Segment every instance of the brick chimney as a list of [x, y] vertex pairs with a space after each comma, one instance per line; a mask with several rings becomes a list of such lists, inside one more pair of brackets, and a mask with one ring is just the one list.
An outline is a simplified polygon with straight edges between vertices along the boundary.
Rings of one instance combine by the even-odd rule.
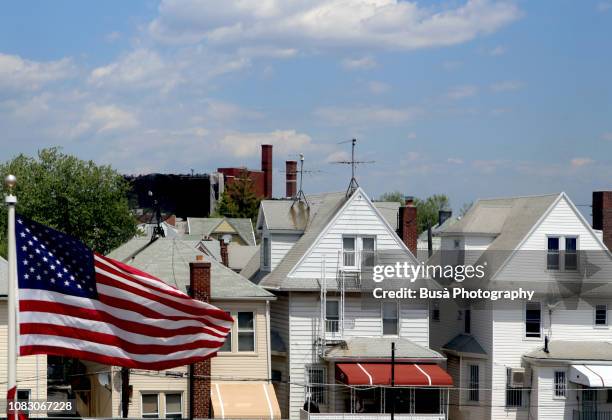
[[229, 267], [229, 262], [228, 245], [223, 238], [219, 238], [220, 251], [221, 263], [227, 267]]
[[297, 191], [297, 161], [291, 160], [286, 161], [286, 198], [295, 198]]
[[405, 205], [399, 208], [398, 234], [402, 240], [416, 257], [417, 247], [418, 228], [417, 221], [417, 211], [412, 197], [406, 197], [405, 201]]
[[[209, 359], [191, 364], [189, 370], [190, 374], [189, 379], [189, 404], [190, 418], [198, 418], [205, 419], [210, 418], [211, 384], [211, 362]], [[211, 284], [211, 263], [203, 261], [203, 256], [198, 255], [195, 262], [190, 262], [190, 295], [194, 298], [206, 302], [210, 302]]]
[[592, 201], [593, 229], [602, 230], [603, 234], [603, 242], [612, 252], [612, 191], [599, 191], [593, 192]]
[[272, 198], [272, 145], [262, 145], [261, 148], [262, 155], [261, 160], [261, 169], [264, 174], [264, 198]]

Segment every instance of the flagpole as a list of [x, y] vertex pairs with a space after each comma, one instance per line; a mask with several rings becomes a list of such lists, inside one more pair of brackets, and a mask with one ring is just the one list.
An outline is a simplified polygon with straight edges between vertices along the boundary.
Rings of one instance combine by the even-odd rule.
[[[5, 185], [9, 188], [9, 193], [5, 198], [5, 202], [8, 212], [8, 330], [7, 389], [8, 393], [16, 397], [16, 388], [13, 393], [9, 392], [16, 387], [17, 342], [16, 313], [17, 269], [16, 244], [15, 233], [15, 208], [17, 201], [17, 197], [12, 193], [17, 181], [15, 175], [7, 175], [5, 179]], [[12, 410], [15, 419], [17, 419], [18, 410]], [[13, 402], [17, 399], [13, 397]]]

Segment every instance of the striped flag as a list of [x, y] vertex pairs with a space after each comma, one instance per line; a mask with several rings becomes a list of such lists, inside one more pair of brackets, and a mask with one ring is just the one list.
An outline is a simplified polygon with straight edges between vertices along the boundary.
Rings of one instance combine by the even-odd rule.
[[159, 370], [185, 365], [213, 357], [223, 344], [232, 324], [232, 318], [223, 311], [207, 303], [193, 299], [183, 292], [144, 272], [96, 253], [72, 237], [18, 215], [16, 219], [17, 272], [18, 276], [19, 334], [18, 343], [20, 355], [47, 354], [72, 357], [122, 367]]

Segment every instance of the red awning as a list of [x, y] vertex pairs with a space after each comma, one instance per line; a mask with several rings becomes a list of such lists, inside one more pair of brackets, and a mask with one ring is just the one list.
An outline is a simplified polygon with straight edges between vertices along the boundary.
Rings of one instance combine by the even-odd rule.
[[[391, 386], [391, 364], [387, 363], [340, 363], [336, 365], [336, 378], [341, 382], [351, 385], [380, 385]], [[395, 385], [402, 386], [431, 386], [436, 387], [453, 385], [452, 379], [449, 374], [437, 365], [433, 364], [411, 364], [399, 363], [395, 365]]]

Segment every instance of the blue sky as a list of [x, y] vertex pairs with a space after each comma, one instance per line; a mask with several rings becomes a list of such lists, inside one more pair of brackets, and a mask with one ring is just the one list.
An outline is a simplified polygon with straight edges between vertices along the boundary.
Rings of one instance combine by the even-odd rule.
[[348, 156], [348, 144], [337, 143], [357, 136], [359, 157], [377, 162], [359, 169], [358, 180], [373, 197], [391, 189], [422, 197], [436, 193], [447, 193], [455, 210], [476, 198], [566, 191], [577, 204], [589, 204], [591, 190], [612, 187], [612, 0], [574, 1], [451, 0], [442, 2], [398, 2], [394, 0], [200, 1], [192, 0], [80, 2], [75, 1], [28, 1], [4, 3], [0, 20], [0, 157], [5, 160], [20, 152], [33, 153], [39, 148], [58, 145], [79, 157], [109, 164], [128, 174], [153, 171], [208, 172], [221, 165], [259, 166], [259, 143], [275, 144], [275, 195], [283, 194], [283, 161], [304, 152], [309, 167], [322, 171], [304, 180], [307, 193], [343, 189], [348, 185], [349, 169], [328, 163]]

